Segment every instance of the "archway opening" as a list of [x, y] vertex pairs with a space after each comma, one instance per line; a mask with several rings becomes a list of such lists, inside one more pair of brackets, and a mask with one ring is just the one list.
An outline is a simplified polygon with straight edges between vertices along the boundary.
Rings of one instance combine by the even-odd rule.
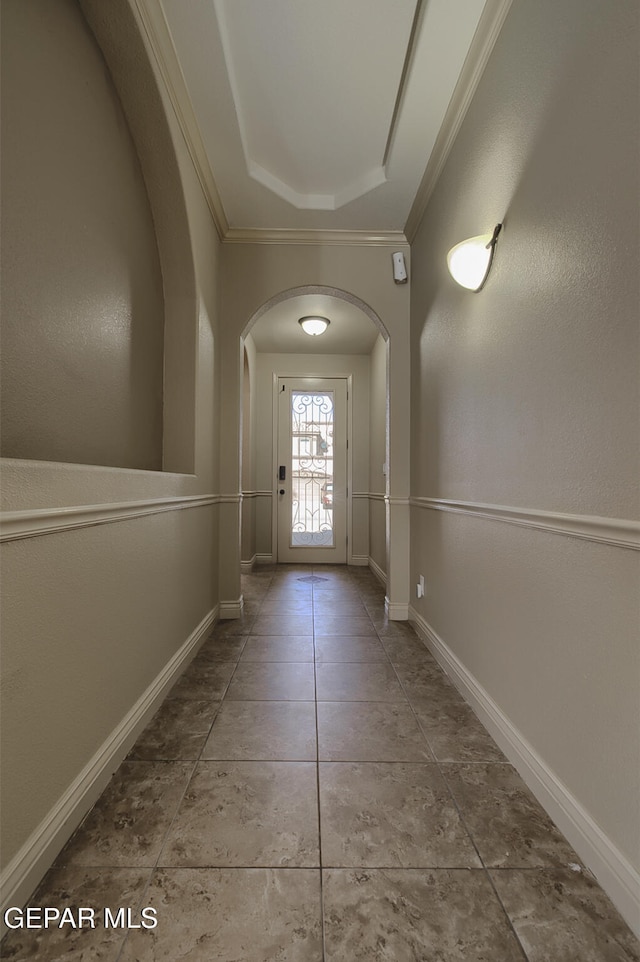
[[[284, 560], [279, 544], [278, 503], [280, 488], [278, 484], [278, 387], [283, 378], [344, 379], [348, 386], [348, 443], [346, 497], [346, 560], [349, 564], [370, 566], [382, 582], [386, 582], [388, 556], [386, 510], [389, 438], [388, 399], [389, 335], [383, 322], [368, 305], [348, 292], [329, 287], [309, 286], [285, 290], [269, 300], [250, 318], [240, 339], [243, 353], [243, 438], [240, 475], [243, 481], [241, 540], [243, 572], [250, 570], [255, 563]], [[297, 319], [308, 314], [319, 314], [330, 319], [329, 329], [320, 337], [309, 337], [302, 331]], [[319, 478], [315, 512], [328, 519], [327, 502], [332, 493], [325, 484], [323, 495]], [[252, 482], [247, 488], [247, 459], [252, 460]], [[247, 401], [246, 382], [250, 385]]]

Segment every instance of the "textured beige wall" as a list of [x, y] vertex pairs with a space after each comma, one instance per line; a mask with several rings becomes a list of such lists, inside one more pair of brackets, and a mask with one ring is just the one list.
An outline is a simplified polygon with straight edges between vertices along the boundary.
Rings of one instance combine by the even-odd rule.
[[[412, 497], [448, 499], [617, 519], [637, 519], [638, 443], [638, 7], [632, 0], [539, 0], [535, 3], [514, 3], [412, 248]], [[640, 773], [638, 552], [490, 520], [413, 507], [412, 511], [412, 582], [426, 575], [426, 598], [414, 607], [479, 683], [620, 855], [638, 868]], [[505, 224], [488, 284], [477, 296], [459, 289], [446, 274], [446, 251], [460, 239], [488, 230], [501, 219]]]
[[162, 464], [162, 399], [164, 310], [160, 266], [151, 213], [136, 152], [126, 130], [122, 108], [87, 25], [73, 0], [51, 3], [46, 0], [7, 0], [2, 7], [2, 201], [3, 328], [2, 333], [2, 456], [159, 470]]
[[[376, 495], [386, 495], [386, 476], [383, 470], [387, 456], [386, 450], [387, 436], [386, 424], [387, 420], [387, 345], [383, 337], [379, 336], [374, 345], [370, 358], [370, 445], [369, 492]], [[386, 573], [386, 514], [384, 502], [378, 499], [372, 499], [369, 506], [369, 522], [370, 534], [369, 555], [379, 569]]]
[[[2, 794], [3, 867], [9, 863], [36, 829], [49, 830], [49, 819], [59, 800], [202, 620], [214, 610], [218, 601], [219, 505], [207, 505], [12, 542], [2, 546]], [[184, 430], [172, 440], [176, 463], [192, 462], [190, 473], [116, 469], [54, 462], [2, 461], [2, 510], [72, 509], [80, 505], [114, 506], [157, 499], [216, 495], [219, 490], [219, 421], [218, 276], [219, 242], [181, 134], [168, 104], [162, 103], [140, 38], [126, 1], [116, 0], [97, 6], [97, 28], [133, 132], [151, 202], [162, 262], [168, 320], [174, 321], [166, 363], [181, 388], [171, 416]], [[80, 22], [65, 30], [61, 58], [84, 69], [90, 93], [97, 82], [94, 123], [113, 131], [109, 151], [130, 151], [131, 139], [123, 119], [113, 133], [114, 92], [104, 99], [104, 63]], [[58, 165], [69, 181], [59, 184], [69, 204], [77, 203], [74, 166]], [[73, 374], [74, 357], [60, 358], [57, 381], [62, 387]], [[64, 17], [75, 16], [72, 5], [45, 3], [48, 18]], [[74, 295], [80, 305], [95, 296], [94, 278], [86, 276], [86, 288], [78, 286]], [[135, 292], [138, 255], [123, 264]], [[50, 293], [53, 314], [70, 294], [59, 289]], [[74, 153], [76, 140], [61, 137], [56, 150]], [[33, 261], [31, 285], [38, 286], [42, 264]], [[28, 236], [32, 229], [31, 216], [25, 217], [18, 230]], [[139, 180], [134, 210], [147, 201]], [[113, 226], [107, 215], [98, 225], [107, 235]]]

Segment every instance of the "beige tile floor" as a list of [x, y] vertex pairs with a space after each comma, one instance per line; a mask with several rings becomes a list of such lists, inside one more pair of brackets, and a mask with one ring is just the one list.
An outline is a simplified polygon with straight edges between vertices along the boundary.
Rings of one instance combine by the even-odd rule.
[[640, 945], [408, 624], [387, 622], [382, 590], [366, 568], [263, 567], [244, 579], [245, 613], [241, 620], [218, 624], [35, 894], [32, 905], [133, 907], [135, 923], [142, 906], [154, 907], [158, 921], [156, 929], [57, 929], [12, 932], [3, 942], [1, 958], [15, 960], [123, 962], [379, 962], [639, 962]]

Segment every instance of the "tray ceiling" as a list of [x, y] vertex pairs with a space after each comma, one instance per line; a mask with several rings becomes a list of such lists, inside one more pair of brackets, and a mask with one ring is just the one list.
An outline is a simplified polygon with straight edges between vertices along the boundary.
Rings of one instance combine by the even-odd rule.
[[315, 232], [368, 234], [373, 241], [403, 234], [439, 171], [512, 0], [245, 0], [135, 0], [222, 235], [227, 240], [255, 239], [260, 234]]

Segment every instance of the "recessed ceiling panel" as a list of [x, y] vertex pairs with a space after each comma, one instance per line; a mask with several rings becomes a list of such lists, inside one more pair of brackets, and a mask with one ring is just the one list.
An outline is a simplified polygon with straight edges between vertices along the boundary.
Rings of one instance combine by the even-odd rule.
[[265, 231], [277, 240], [276, 232], [402, 232], [417, 201], [424, 175], [429, 184], [437, 177], [511, 0], [132, 0], [144, 13], [150, 39], [203, 187], [213, 181], [222, 215], [222, 234], [244, 233], [251, 238]]
[[416, 0], [272, 0], [215, 0], [215, 8], [248, 174], [297, 208], [333, 210], [385, 182], [384, 161], [416, 9]]

